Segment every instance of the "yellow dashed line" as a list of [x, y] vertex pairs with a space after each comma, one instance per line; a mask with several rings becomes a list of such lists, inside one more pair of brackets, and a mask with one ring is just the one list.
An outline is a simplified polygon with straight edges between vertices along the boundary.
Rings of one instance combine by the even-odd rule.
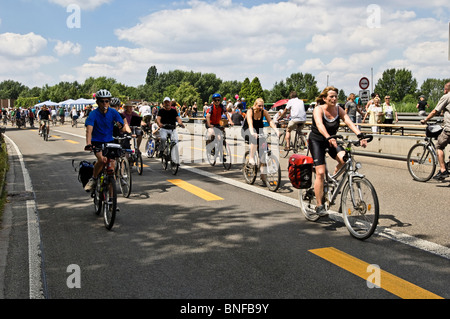
[[224, 199], [220, 197], [204, 190], [198, 187], [179, 179], [175, 179], [173, 180], [169, 180], [167, 181], [171, 183], [193, 194], [207, 201], [213, 201], [222, 200]]

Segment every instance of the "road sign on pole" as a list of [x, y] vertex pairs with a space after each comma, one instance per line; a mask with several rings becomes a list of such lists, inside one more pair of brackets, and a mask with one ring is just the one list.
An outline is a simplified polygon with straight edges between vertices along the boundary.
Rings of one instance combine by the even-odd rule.
[[366, 90], [369, 86], [369, 79], [366, 77], [362, 77], [359, 82], [359, 85], [362, 90]]
[[370, 98], [370, 90], [363, 90], [359, 91], [359, 96], [362, 104], [367, 104], [369, 102]]

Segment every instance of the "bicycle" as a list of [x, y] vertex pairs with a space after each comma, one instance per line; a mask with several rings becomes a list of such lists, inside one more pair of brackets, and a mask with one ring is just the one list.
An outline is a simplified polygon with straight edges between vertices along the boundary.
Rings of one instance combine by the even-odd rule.
[[107, 229], [111, 230], [115, 222], [117, 207], [117, 189], [115, 175], [114, 162], [115, 158], [120, 157], [122, 149], [119, 144], [109, 143], [100, 148], [92, 148], [93, 153], [102, 151], [103, 156], [107, 157], [107, 161], [103, 169], [98, 176], [98, 180], [96, 186], [91, 194], [94, 204], [94, 210], [97, 215], [103, 214], [104, 224]]
[[137, 146], [136, 128], [138, 127], [134, 126], [131, 126], [133, 127], [130, 127], [132, 131], [132, 138], [133, 140], [134, 150], [131, 150], [131, 152], [129, 156], [129, 160], [130, 166], [136, 166], [137, 171], [139, 175], [143, 175], [143, 160], [141, 152]]
[[[179, 166], [180, 166], [178, 146], [176, 141], [172, 141], [172, 133], [168, 132], [167, 136], [167, 140], [163, 146], [161, 157], [161, 162], [164, 170], [167, 170], [170, 162], [170, 168], [173, 175], [177, 174]], [[165, 129], [173, 131], [176, 127], [176, 126], [166, 124], [164, 127]]]
[[77, 125], [78, 115], [73, 115], [72, 118], [72, 127], [78, 128], [77, 127]]
[[49, 132], [49, 128], [46, 126], [49, 125], [47, 120], [44, 120], [44, 124], [42, 129], [41, 132], [41, 136], [43, 137], [44, 141], [48, 141]]
[[[375, 188], [367, 178], [357, 171], [362, 167], [360, 163], [355, 161], [352, 150], [352, 146], [360, 146], [360, 141], [345, 140], [341, 135], [336, 135], [331, 137], [336, 139], [339, 145], [344, 146], [346, 154], [344, 155], [345, 165], [334, 175], [329, 174], [328, 170], [326, 171], [324, 185], [324, 194], [322, 202], [328, 212], [331, 206], [335, 205], [338, 195], [341, 194], [341, 198], [339, 211], [343, 216], [344, 222], [350, 234], [355, 238], [362, 240], [369, 238], [374, 232], [378, 224], [379, 214], [379, 203], [377, 194]], [[317, 221], [320, 217], [315, 210], [317, 204], [314, 189], [314, 181], [313, 186], [307, 189], [300, 189], [300, 208], [306, 219], [310, 221]], [[372, 141], [373, 135], [365, 135], [364, 139], [368, 142]]]
[[155, 154], [157, 152], [155, 151], [159, 149], [160, 139], [152, 134], [153, 133], [149, 133], [149, 135], [148, 139], [146, 143], [145, 149], [145, 153], [148, 158], [152, 158]]
[[[119, 187], [123, 197], [127, 198], [130, 196], [132, 187], [132, 182], [131, 169], [129, 161], [127, 155], [133, 152], [129, 149], [121, 149], [120, 156], [116, 158], [115, 173], [116, 178], [119, 182]], [[115, 137], [115, 140], [119, 141], [132, 138], [128, 136], [123, 137]]]
[[[222, 132], [220, 134], [216, 130], [217, 139], [215, 135], [210, 137], [212, 138], [210, 142], [206, 144], [206, 155], [207, 159], [211, 166], [214, 166], [216, 163], [216, 159], [222, 157], [222, 163], [225, 169], [228, 170], [230, 169], [232, 164], [231, 155], [231, 149], [226, 139], [225, 128], [225, 126], [218, 126], [214, 127]], [[220, 141], [222, 141], [222, 145], [220, 145]], [[229, 127], [229, 125], [226, 126]]]
[[[260, 164], [264, 167], [266, 167], [266, 179], [265, 183], [269, 190], [273, 192], [277, 191], [280, 185], [281, 179], [281, 171], [279, 162], [277, 158], [272, 153], [268, 146], [267, 140], [264, 134], [258, 134], [259, 141], [260, 145], [260, 151], [255, 151], [254, 158], [254, 164], [250, 164], [250, 151], [246, 151], [242, 170], [244, 177], [245, 181], [249, 184], [254, 184], [257, 176]], [[262, 152], [261, 156], [257, 155]], [[264, 175], [264, 170], [262, 172]]]
[[290, 143], [289, 147], [287, 146], [286, 137], [286, 132], [287, 124], [281, 124], [281, 126], [285, 128], [284, 132], [280, 135], [279, 139], [280, 151], [280, 156], [284, 157], [285, 158], [287, 157], [290, 151], [292, 151], [297, 154], [298, 153], [307, 149], [307, 141], [306, 137], [307, 133], [302, 132], [300, 129], [295, 131], [294, 141]]
[[[436, 147], [432, 139], [437, 139], [442, 131], [442, 127], [438, 124], [443, 122], [441, 121], [436, 121], [435, 124], [431, 124], [427, 123], [426, 134], [424, 141], [413, 145], [409, 151], [407, 157], [407, 164], [408, 170], [414, 180], [422, 182], [428, 182], [433, 176], [438, 166], [438, 159]], [[448, 171], [450, 172], [450, 157], [449, 161], [445, 164]]]

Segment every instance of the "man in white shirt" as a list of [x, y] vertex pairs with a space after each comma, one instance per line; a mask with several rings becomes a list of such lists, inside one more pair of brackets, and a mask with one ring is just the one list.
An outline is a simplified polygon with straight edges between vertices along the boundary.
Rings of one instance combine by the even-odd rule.
[[290, 111], [291, 119], [288, 124], [286, 132], [286, 148], [289, 149], [290, 144], [291, 131], [296, 130], [300, 133], [306, 121], [306, 112], [305, 107], [303, 101], [298, 98], [296, 91], [292, 91], [289, 96], [290, 100], [288, 102], [286, 107], [281, 115], [279, 119], [283, 118], [285, 114], [286, 114], [288, 110]]
[[146, 101], [139, 107], [139, 112], [141, 117], [143, 118], [143, 123], [144, 121], [149, 128], [150, 126], [151, 119], [152, 117], [151, 108]]

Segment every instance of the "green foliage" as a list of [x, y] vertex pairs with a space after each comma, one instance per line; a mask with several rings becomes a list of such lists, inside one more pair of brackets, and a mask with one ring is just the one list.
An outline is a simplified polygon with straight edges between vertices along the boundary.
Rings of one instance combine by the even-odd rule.
[[[246, 99], [247, 105], [251, 106], [256, 99], [262, 97], [266, 103], [273, 103], [279, 100], [288, 98], [291, 91], [295, 90], [300, 98], [312, 102], [320, 93], [314, 76], [308, 73], [294, 73], [285, 79], [275, 83], [271, 90], [263, 90], [259, 80], [256, 76], [251, 82], [247, 76], [243, 82], [237, 81], [223, 81], [211, 72], [203, 74], [199, 72], [176, 70], [162, 73], [158, 73], [156, 66], [151, 66], [148, 70], [144, 83], [136, 87], [129, 86], [107, 77], [89, 77], [83, 83], [73, 82], [61, 82], [56, 85], [30, 88], [18, 82], [11, 80], [0, 82], [0, 99], [15, 99], [17, 106], [27, 107], [36, 104], [40, 101], [50, 100], [58, 102], [72, 98], [92, 98], [92, 94], [101, 89], [107, 89], [111, 91], [112, 95], [118, 97], [123, 101], [130, 99], [135, 100], [144, 100], [152, 102], [161, 102], [165, 96], [176, 99], [180, 103], [186, 103], [190, 105], [196, 101], [200, 108], [205, 102], [211, 102], [211, 98], [214, 93], [219, 93], [223, 96], [234, 101], [236, 94]], [[413, 77], [411, 71], [404, 69], [389, 69], [384, 71], [382, 77], [375, 86], [375, 92], [379, 93], [382, 98], [386, 95], [390, 95], [393, 102], [399, 105], [410, 105], [405, 109], [412, 109], [412, 112], [416, 112], [415, 106], [419, 95], [424, 95], [430, 105], [435, 105], [443, 93], [443, 87], [450, 79], [427, 79], [417, 91], [417, 82]], [[346, 102], [345, 92], [341, 90], [339, 94], [339, 102]]]
[[381, 79], [377, 83], [375, 87], [375, 92], [379, 94], [381, 99], [386, 95], [390, 95], [393, 101], [401, 101], [408, 95], [415, 95], [417, 90], [417, 81], [413, 77], [411, 71], [404, 69], [397, 70], [395, 69], [389, 69], [384, 71]]

